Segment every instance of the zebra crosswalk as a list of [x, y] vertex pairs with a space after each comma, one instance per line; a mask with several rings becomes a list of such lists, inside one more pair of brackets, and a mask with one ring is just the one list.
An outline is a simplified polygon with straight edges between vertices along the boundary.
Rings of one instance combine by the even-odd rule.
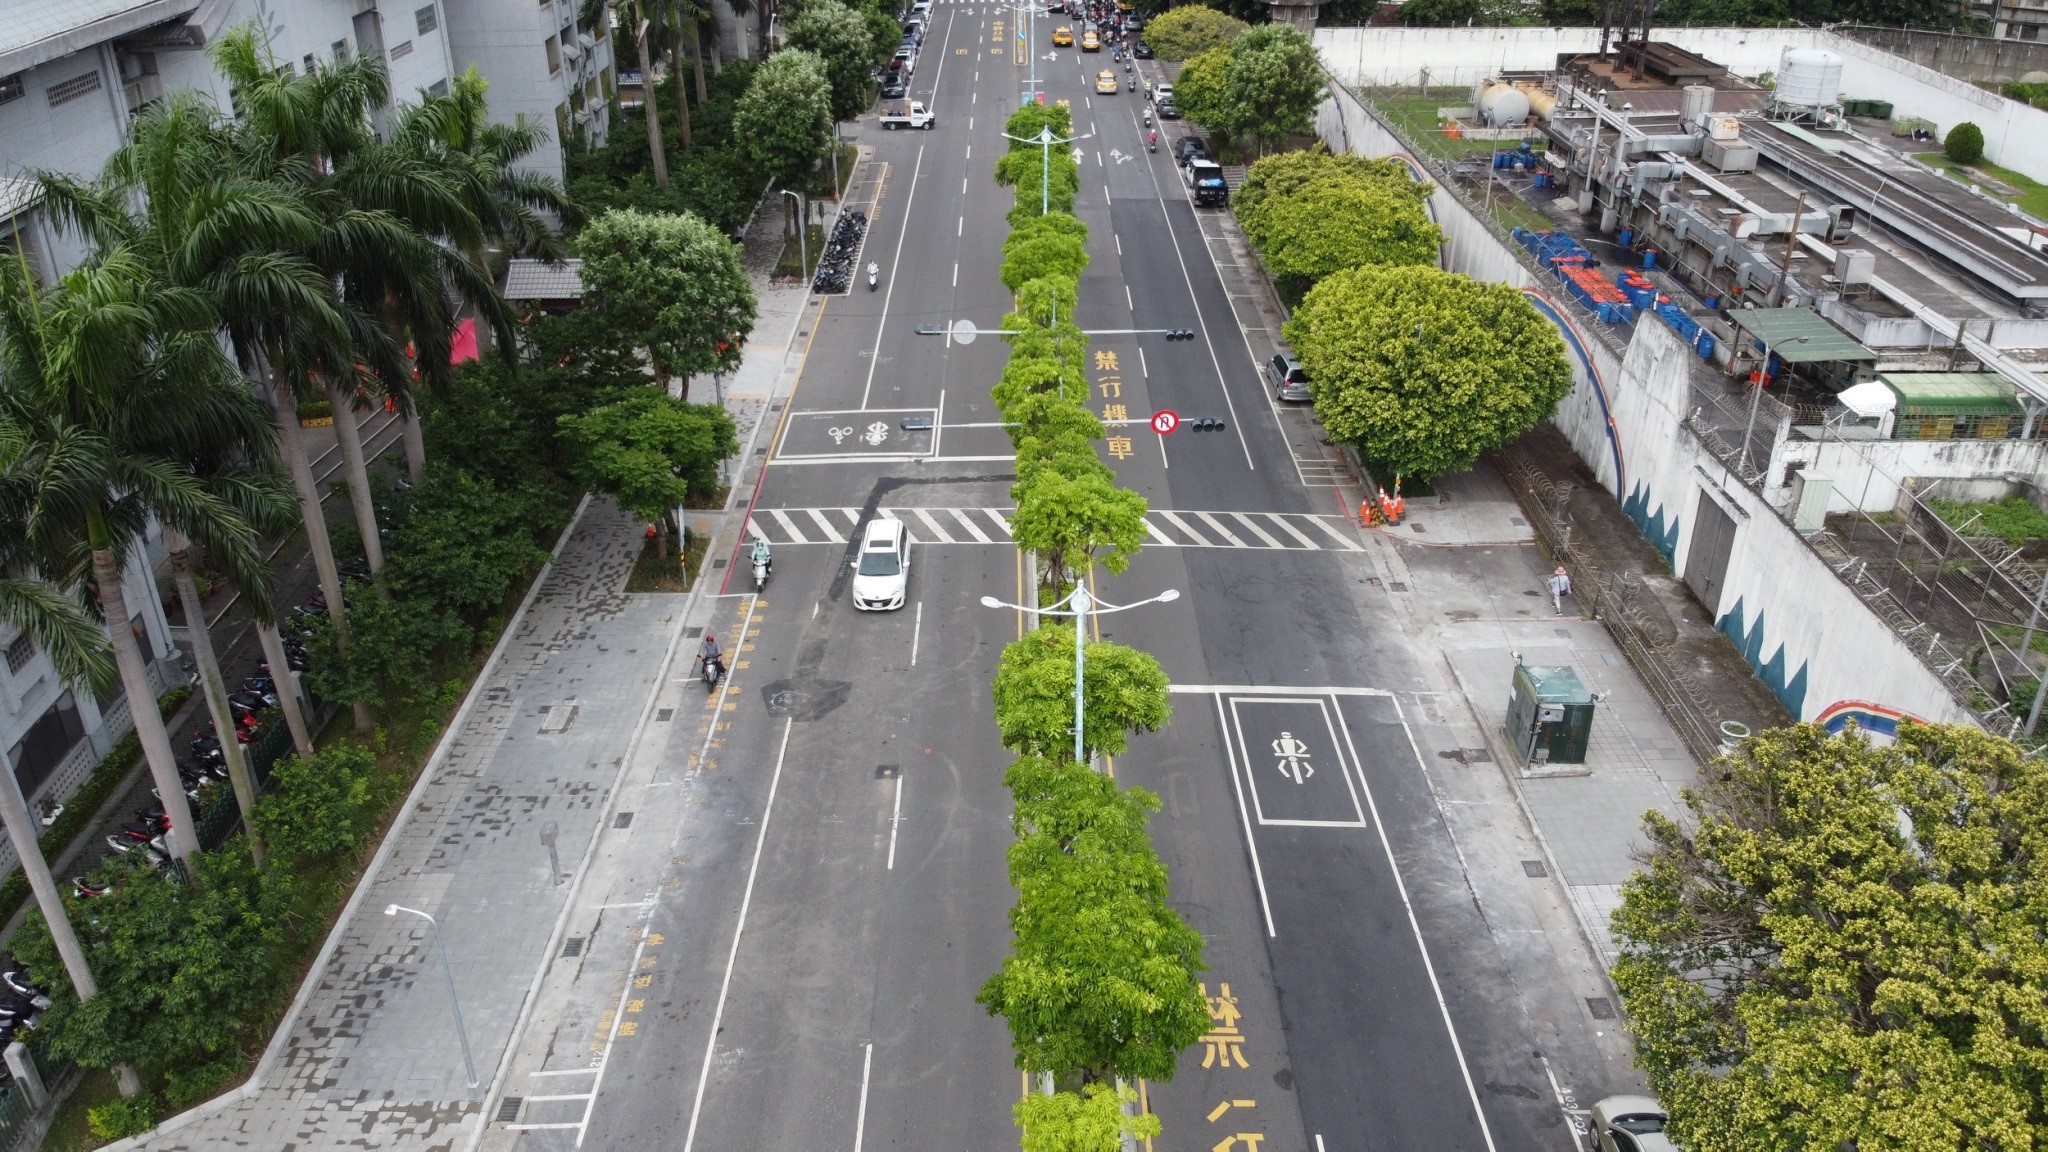
[[[1350, 522], [1343, 515], [1154, 509], [1146, 517], [1147, 542], [1157, 546], [1281, 550], [1363, 551]], [[1010, 509], [950, 507], [880, 507], [877, 512], [903, 521], [912, 542], [932, 544], [997, 544], [1011, 541]], [[862, 509], [849, 507], [755, 509], [748, 518], [749, 538], [765, 538], [774, 546], [847, 543], [861, 523]]]

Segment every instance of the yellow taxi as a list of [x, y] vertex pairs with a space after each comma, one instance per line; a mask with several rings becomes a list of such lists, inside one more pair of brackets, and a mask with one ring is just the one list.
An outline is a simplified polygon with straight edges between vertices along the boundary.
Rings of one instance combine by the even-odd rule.
[[1054, 46], [1073, 46], [1074, 42], [1073, 32], [1070, 27], [1062, 26], [1054, 28], [1052, 35], [1052, 42]]
[[1115, 94], [1119, 89], [1119, 83], [1113, 71], [1105, 69], [1098, 73], [1095, 82], [1095, 89], [1098, 94]]
[[1081, 50], [1085, 52], [1096, 52], [1100, 50], [1100, 40], [1098, 34], [1095, 30], [1091, 29], [1084, 32], [1081, 42]]

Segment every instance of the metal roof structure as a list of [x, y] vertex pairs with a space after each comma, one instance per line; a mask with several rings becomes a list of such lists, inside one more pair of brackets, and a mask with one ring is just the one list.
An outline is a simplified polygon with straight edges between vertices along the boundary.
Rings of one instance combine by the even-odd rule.
[[1995, 373], [1942, 372], [1884, 372], [1877, 378], [1897, 396], [1900, 415], [1947, 414], [2022, 415], [2015, 385]]
[[1832, 361], [1874, 361], [1879, 357], [1810, 308], [1787, 307], [1771, 309], [1735, 309], [1730, 316], [1738, 326], [1764, 342], [1772, 354], [1791, 364]]
[[0, 0], [0, 74], [10, 74], [70, 55], [100, 43], [191, 14], [201, 6], [202, 0]]
[[579, 300], [584, 292], [581, 277], [582, 260], [569, 258], [554, 266], [537, 259], [516, 258], [509, 260], [503, 297], [511, 301], [542, 300]]

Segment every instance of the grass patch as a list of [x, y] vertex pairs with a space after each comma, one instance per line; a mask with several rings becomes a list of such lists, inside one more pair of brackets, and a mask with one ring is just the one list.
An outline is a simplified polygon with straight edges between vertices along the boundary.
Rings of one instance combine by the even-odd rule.
[[1372, 104], [1379, 114], [1394, 124], [1419, 148], [1435, 156], [1452, 159], [1493, 154], [1495, 150], [1514, 148], [1516, 141], [1479, 140], [1445, 135], [1443, 122], [1437, 118], [1437, 108], [1460, 106], [1459, 94], [1454, 90], [1449, 93], [1424, 96], [1416, 92], [1378, 91], [1370, 93]]
[[1539, 231], [1552, 230], [1557, 226], [1541, 213], [1517, 195], [1496, 190], [1491, 200], [1492, 215], [1502, 226], [1510, 229], [1518, 227]]
[[702, 571], [709, 542], [708, 536], [692, 532], [680, 557], [676, 553], [661, 554], [658, 540], [650, 539], [646, 541], [630, 573], [626, 589], [628, 593], [654, 592], [661, 593], [687, 592]]
[[808, 280], [813, 273], [824, 249], [826, 234], [822, 227], [810, 224], [807, 228], [807, 245], [800, 246], [793, 236], [787, 240], [771, 274], [775, 278], [792, 278]]
[[2048, 186], [2022, 173], [1984, 161], [1972, 166], [1957, 165], [1941, 151], [1914, 153], [1914, 158], [1964, 183], [1977, 183], [1987, 192], [2004, 201], [2018, 204], [2021, 210], [2039, 219], [2048, 220]]
[[60, 1104], [41, 1146], [43, 1152], [87, 1152], [106, 1143], [91, 1132], [88, 1117], [89, 1110], [120, 1099], [114, 1077], [109, 1073], [87, 1071], [78, 1085]]
[[1931, 500], [1929, 504], [1943, 520], [1965, 534], [1997, 538], [2014, 548], [2019, 548], [2029, 540], [2048, 538], [2048, 516], [2024, 498], [2013, 497], [2002, 501], [1977, 503]]

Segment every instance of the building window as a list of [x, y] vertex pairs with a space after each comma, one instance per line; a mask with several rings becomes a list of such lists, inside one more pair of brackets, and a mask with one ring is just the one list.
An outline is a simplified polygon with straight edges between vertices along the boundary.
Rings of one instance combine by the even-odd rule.
[[569, 122], [569, 109], [567, 103], [557, 104], [555, 115], [558, 131], [558, 139], [565, 142], [570, 139]]
[[72, 694], [67, 691], [28, 730], [11, 751], [10, 757], [16, 777], [24, 797], [32, 796], [64, 760], [85, 734]]
[[346, 60], [349, 54], [349, 45], [347, 39], [341, 39], [333, 42], [331, 46], [331, 52], [334, 60], [338, 62]]
[[551, 35], [544, 42], [544, 50], [546, 55], [549, 71], [551, 75], [558, 73], [561, 67], [561, 57], [559, 45], [556, 37]]
[[400, 59], [411, 54], [413, 50], [413, 41], [407, 40], [390, 49], [389, 55], [392, 60]]
[[52, 107], [57, 107], [76, 99], [100, 90], [102, 86], [102, 79], [98, 71], [85, 73], [50, 85], [47, 91], [49, 103]]
[[38, 650], [32, 637], [24, 633], [11, 642], [6, 648], [6, 663], [10, 674], [18, 675], [36, 655]]
[[431, 4], [417, 9], [415, 13], [416, 26], [418, 35], [426, 35], [435, 31], [438, 26], [438, 16], [436, 8]]
[[305, 74], [311, 76], [317, 69], [318, 62], [316, 55], [309, 53], [303, 57], [302, 62]]
[[2020, 33], [2022, 39], [2030, 41], [2038, 40], [2041, 26], [2036, 24], [2028, 24], [2021, 26]]
[[438, 96], [446, 96], [449, 90], [449, 85], [447, 79], [442, 79], [429, 86], [427, 90], [431, 95]]
[[24, 74], [16, 74], [0, 78], [0, 104], [4, 104], [20, 98], [25, 95]]

